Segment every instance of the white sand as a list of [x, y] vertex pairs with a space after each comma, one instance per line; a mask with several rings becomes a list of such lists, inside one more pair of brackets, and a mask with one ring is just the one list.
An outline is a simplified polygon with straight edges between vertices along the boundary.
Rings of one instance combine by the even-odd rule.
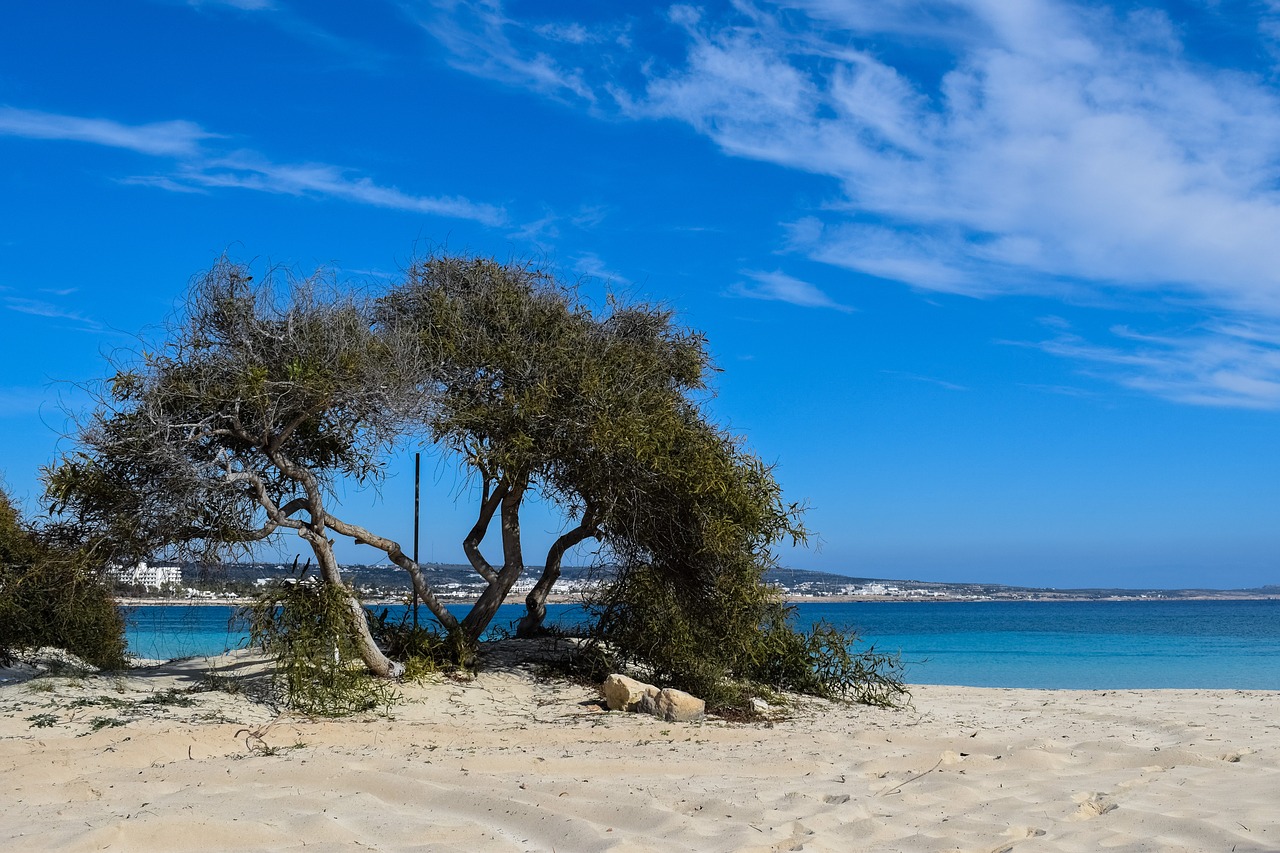
[[[1280, 693], [1204, 690], [1052, 691], [919, 687], [911, 711], [891, 711], [811, 703], [777, 724], [669, 724], [644, 716], [602, 712], [589, 688], [535, 679], [527, 669], [496, 664], [473, 682], [407, 686], [393, 716], [327, 721], [302, 720], [224, 692], [193, 692], [188, 708], [141, 701], [202, 684], [211, 662], [193, 660], [118, 677], [48, 678], [0, 685], [0, 850], [117, 851], [575, 850], [1038, 851], [1280, 851]], [[213, 661], [222, 676], [254, 674], [262, 665], [242, 653]]]

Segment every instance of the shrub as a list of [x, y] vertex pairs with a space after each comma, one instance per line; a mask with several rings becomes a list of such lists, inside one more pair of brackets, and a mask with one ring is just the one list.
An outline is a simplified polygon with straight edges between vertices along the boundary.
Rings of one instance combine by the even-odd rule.
[[868, 649], [856, 652], [857, 634], [821, 622], [805, 632], [792, 627], [794, 609], [783, 602], [778, 592], [746, 575], [724, 575], [717, 587], [700, 595], [678, 587], [653, 570], [632, 567], [587, 603], [594, 620], [590, 641], [581, 660], [595, 677], [633, 665], [659, 685], [676, 687], [702, 697], [714, 709], [743, 708], [751, 697], [767, 691], [790, 691], [836, 700], [891, 707], [909, 702], [898, 658]]
[[5, 493], [0, 490], [0, 660], [7, 660], [16, 649], [50, 646], [60, 648], [101, 669], [119, 669], [125, 666], [124, 620], [116, 604], [85, 552], [25, 523]]
[[235, 616], [248, 628], [250, 645], [259, 647], [276, 662], [276, 682], [287, 706], [307, 714], [323, 716], [339, 716], [390, 706], [399, 696], [388, 681], [370, 675], [362, 662], [348, 607], [349, 590], [304, 579], [289, 579], [268, 584]]

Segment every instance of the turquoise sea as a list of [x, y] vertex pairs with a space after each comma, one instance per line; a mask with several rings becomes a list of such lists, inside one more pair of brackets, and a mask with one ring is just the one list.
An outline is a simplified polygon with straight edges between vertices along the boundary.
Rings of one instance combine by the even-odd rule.
[[[1280, 600], [1246, 601], [1146, 601], [1112, 602], [895, 602], [805, 603], [797, 606], [797, 622], [806, 625], [820, 619], [841, 626], [852, 626], [879, 651], [901, 653], [908, 683], [1067, 689], [1208, 688], [1280, 690]], [[217, 654], [244, 645], [244, 632], [227, 628], [233, 607], [204, 605], [155, 605], [130, 609], [128, 638], [131, 654], [146, 658], [169, 658]], [[569, 624], [581, 613], [574, 605], [551, 605], [548, 620]], [[523, 604], [504, 605], [494, 623], [503, 627], [519, 617]]]

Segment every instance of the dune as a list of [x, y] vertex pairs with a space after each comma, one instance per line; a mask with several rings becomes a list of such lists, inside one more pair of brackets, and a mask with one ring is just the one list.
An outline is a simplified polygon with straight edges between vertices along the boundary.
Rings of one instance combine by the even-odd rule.
[[921, 686], [905, 711], [801, 700], [772, 722], [669, 723], [643, 715], [606, 712], [591, 687], [546, 677], [509, 655], [492, 655], [474, 680], [402, 685], [402, 700], [386, 714], [323, 721], [283, 713], [262, 701], [268, 673], [261, 659], [243, 652], [104, 675], [30, 677], [12, 670], [0, 684], [0, 849], [20, 851], [345, 851], [349, 850], [766, 851], [1269, 851], [1280, 850], [1280, 693], [1212, 690], [1054, 691]]

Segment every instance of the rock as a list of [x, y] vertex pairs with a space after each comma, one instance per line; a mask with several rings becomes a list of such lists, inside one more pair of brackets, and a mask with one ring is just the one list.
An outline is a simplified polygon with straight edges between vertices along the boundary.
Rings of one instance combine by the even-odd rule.
[[[660, 691], [652, 701], [652, 710], [647, 711], [664, 720], [671, 722], [687, 722], [701, 720], [705, 715], [705, 701], [688, 693], [670, 688], [665, 688]], [[647, 699], [640, 704], [644, 706], [650, 704]]]
[[636, 711], [642, 700], [646, 697], [658, 695], [658, 688], [623, 675], [614, 673], [608, 676], [603, 683], [603, 691], [607, 706], [611, 710]]
[[763, 699], [757, 697], [751, 699], [749, 704], [752, 711], [757, 714], [767, 714], [770, 710], [770, 705]]

